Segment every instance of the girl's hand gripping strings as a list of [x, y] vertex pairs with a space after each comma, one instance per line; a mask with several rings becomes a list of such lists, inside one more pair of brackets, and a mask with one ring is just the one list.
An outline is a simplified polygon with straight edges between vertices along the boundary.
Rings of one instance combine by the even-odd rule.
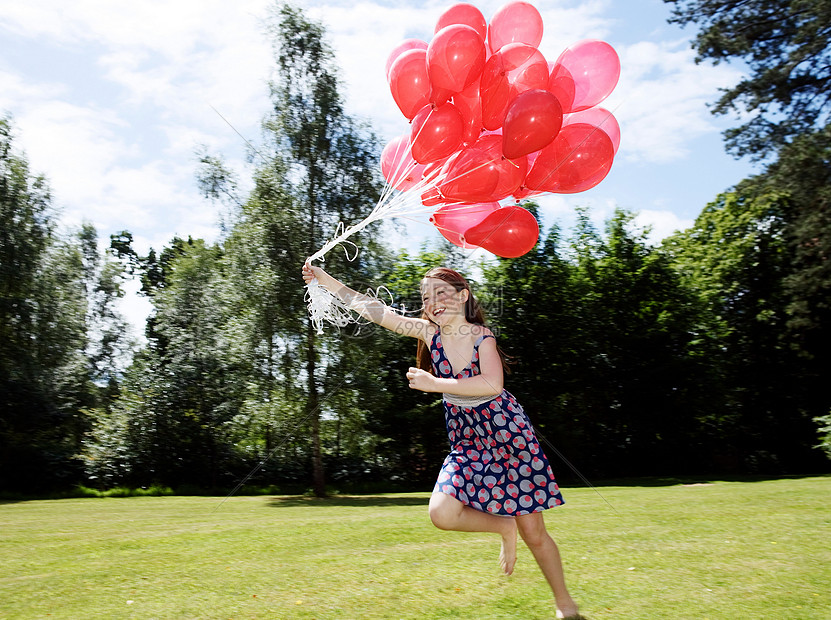
[[427, 392], [441, 392], [442, 390], [437, 384], [436, 377], [424, 370], [414, 367], [410, 367], [406, 375], [411, 389]]

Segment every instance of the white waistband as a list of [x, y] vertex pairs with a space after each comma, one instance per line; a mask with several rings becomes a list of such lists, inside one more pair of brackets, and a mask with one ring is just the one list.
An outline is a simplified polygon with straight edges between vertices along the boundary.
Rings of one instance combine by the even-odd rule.
[[496, 394], [485, 396], [467, 396], [445, 393], [443, 393], [443, 400], [452, 405], [464, 408], [472, 408], [481, 405], [490, 401], [497, 397]]

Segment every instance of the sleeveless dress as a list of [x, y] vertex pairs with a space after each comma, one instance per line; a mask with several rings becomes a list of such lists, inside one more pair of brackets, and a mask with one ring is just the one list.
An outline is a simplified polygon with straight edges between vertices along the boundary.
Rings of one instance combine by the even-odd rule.
[[[497, 397], [470, 397], [443, 394], [446, 425], [451, 451], [442, 465], [434, 490], [453, 496], [464, 504], [478, 510], [505, 516], [523, 515], [544, 510], [564, 503], [552, 470], [537, 440], [531, 423], [514, 396], [504, 389]], [[439, 329], [430, 344], [432, 364], [435, 376], [445, 378], [464, 378], [480, 375], [478, 348], [483, 340], [494, 336], [487, 334], [479, 337], [474, 346], [471, 363], [455, 376], [443, 348]]]

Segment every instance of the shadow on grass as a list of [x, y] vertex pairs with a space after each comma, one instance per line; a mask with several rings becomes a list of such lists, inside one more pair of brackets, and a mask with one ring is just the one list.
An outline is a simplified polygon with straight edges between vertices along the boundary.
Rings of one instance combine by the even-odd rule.
[[[590, 481], [592, 487], [608, 487], [612, 486], [631, 487], [653, 487], [700, 484], [709, 484], [719, 482], [757, 482], [779, 480], [800, 480], [798, 479], [825, 477], [831, 479], [831, 473], [812, 473], [811, 474], [773, 475], [696, 475], [672, 477], [638, 477], [615, 479], [606, 479]], [[578, 480], [568, 480], [560, 485], [565, 488], [576, 488], [589, 487], [585, 483]]]
[[268, 506], [278, 508], [303, 506], [314, 507], [338, 506], [353, 507], [388, 507], [417, 506], [426, 508], [429, 500], [425, 497], [375, 495], [335, 495], [323, 498], [303, 496], [285, 496], [269, 498]]

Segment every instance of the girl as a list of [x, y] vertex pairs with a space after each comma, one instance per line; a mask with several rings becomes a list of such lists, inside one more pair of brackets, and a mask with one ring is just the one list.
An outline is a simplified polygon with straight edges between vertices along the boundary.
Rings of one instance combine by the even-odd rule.
[[522, 408], [513, 396], [503, 388], [503, 359], [492, 333], [485, 325], [483, 313], [472, 294], [468, 283], [459, 273], [447, 268], [431, 269], [420, 283], [423, 305], [422, 317], [417, 319], [399, 315], [378, 300], [350, 289], [320, 268], [307, 263], [301, 272], [307, 285], [313, 278], [362, 316], [394, 332], [418, 339], [418, 367], [411, 367], [406, 374], [410, 389], [442, 393], [451, 451], [444, 462], [429, 503], [429, 517], [436, 527], [447, 530], [498, 533], [502, 540], [500, 563], [505, 574], [512, 574], [516, 558], [517, 531], [532, 552], [555, 596], [558, 618], [579, 618], [578, 607], [567, 591], [557, 545], [546, 531], [541, 511], [563, 503], [553, 473]]

